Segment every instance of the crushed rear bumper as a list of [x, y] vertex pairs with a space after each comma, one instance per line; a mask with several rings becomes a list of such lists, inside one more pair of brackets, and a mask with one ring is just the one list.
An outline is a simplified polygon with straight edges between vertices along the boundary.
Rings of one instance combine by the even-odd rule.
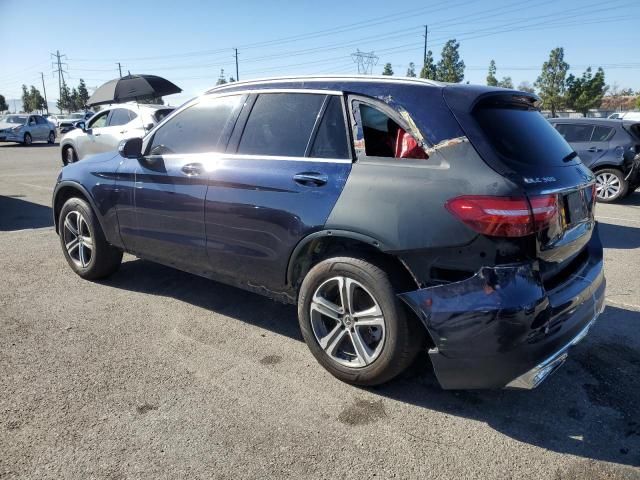
[[603, 309], [606, 283], [603, 270], [602, 246], [596, 231], [585, 248], [588, 252], [587, 260], [559, 286], [547, 291], [539, 274], [531, 264], [481, 268], [472, 278], [458, 282], [426, 288], [398, 295], [415, 311], [427, 329], [436, 346], [428, 351], [440, 385], [446, 389], [517, 388], [534, 388], [563, 363], [569, 348], [583, 338], [592, 324]]

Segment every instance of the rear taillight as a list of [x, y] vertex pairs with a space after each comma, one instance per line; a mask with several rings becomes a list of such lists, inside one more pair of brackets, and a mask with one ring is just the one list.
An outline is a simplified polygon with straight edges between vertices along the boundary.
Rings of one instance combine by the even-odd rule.
[[446, 202], [445, 206], [451, 213], [471, 228], [480, 233], [492, 236], [515, 237], [522, 237], [543, 229], [549, 226], [554, 220], [558, 213], [558, 202], [557, 195], [545, 195], [530, 198], [530, 201], [523, 197], [464, 196], [457, 197]]

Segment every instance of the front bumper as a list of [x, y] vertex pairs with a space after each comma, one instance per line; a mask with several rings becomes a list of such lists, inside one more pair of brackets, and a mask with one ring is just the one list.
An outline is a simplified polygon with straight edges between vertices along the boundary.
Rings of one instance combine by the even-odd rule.
[[512, 388], [534, 388], [563, 363], [569, 348], [583, 338], [603, 308], [606, 282], [603, 271], [602, 247], [596, 228], [587, 247], [586, 261], [564, 282], [551, 290], [546, 290], [541, 277], [532, 264], [483, 268], [472, 277], [462, 281], [418, 290], [399, 295], [416, 313], [427, 329], [436, 345], [428, 351], [440, 385], [446, 389]]
[[0, 143], [1, 141], [12, 142], [22, 142], [24, 138], [22, 134], [16, 134], [12, 133], [0, 132]]

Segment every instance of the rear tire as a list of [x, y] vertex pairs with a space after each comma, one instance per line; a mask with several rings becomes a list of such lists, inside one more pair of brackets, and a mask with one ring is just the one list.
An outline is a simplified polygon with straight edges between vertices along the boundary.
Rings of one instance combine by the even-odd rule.
[[106, 277], [116, 272], [121, 263], [123, 252], [109, 244], [93, 211], [88, 203], [83, 199], [74, 197], [66, 201], [61, 210], [59, 217], [59, 236], [64, 255], [71, 268], [80, 276], [85, 279], [94, 280]]
[[23, 141], [23, 145], [28, 146], [30, 146], [32, 143], [32, 138], [31, 134], [27, 133], [25, 133]]
[[65, 146], [62, 151], [62, 161], [65, 166], [71, 163], [74, 163], [78, 161], [77, 155], [73, 147], [71, 146]]
[[[389, 275], [373, 263], [354, 257], [335, 257], [321, 261], [308, 272], [301, 285], [298, 303], [298, 316], [303, 337], [313, 355], [323, 367], [340, 380], [352, 384], [366, 386], [378, 385], [388, 381], [402, 372], [412, 363], [418, 353], [425, 335], [413, 317], [407, 317], [404, 307], [396, 296]], [[343, 302], [343, 298], [352, 299]]]
[[595, 172], [596, 180], [597, 201], [604, 203], [612, 203], [626, 196], [629, 187], [628, 182], [624, 179], [624, 175], [620, 170], [613, 168], [605, 168]]

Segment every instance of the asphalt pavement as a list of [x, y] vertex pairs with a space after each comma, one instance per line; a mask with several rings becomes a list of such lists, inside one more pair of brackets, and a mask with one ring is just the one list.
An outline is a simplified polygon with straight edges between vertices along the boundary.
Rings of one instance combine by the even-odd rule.
[[119, 271], [106, 281], [90, 282], [78, 278], [65, 263], [52, 223], [50, 203], [52, 188], [61, 165], [59, 145], [0, 146], [0, 479], [45, 479], [312, 478], [335, 479], [389, 478], [640, 479], [640, 194], [640, 190], [620, 205], [597, 205], [601, 236], [606, 249], [607, 308], [586, 339], [572, 350], [567, 364], [536, 390], [530, 392], [506, 391], [446, 392], [439, 388], [425, 356], [399, 379], [379, 388], [365, 389], [342, 384], [323, 370], [308, 351], [299, 333], [295, 309], [247, 292], [128, 256]]

